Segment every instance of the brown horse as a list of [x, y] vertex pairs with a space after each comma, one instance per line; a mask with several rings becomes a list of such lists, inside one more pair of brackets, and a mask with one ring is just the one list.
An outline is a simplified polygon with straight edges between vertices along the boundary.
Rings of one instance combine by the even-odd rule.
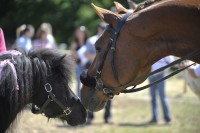
[[[190, 53], [195, 50], [200, 48], [200, 0], [167, 0], [163, 1], [157, 2], [145, 8], [131, 14], [126, 21], [123, 26], [118, 37], [116, 42], [115, 59], [114, 65], [117, 72], [118, 82], [116, 79], [111, 68], [112, 66], [110, 62], [111, 58], [111, 51], [110, 48], [104, 62], [101, 73], [101, 78], [104, 85], [108, 87], [117, 87], [125, 84], [143, 75], [150, 73], [151, 65], [160, 59], [166, 56], [171, 55], [182, 57]], [[100, 90], [84, 85], [81, 91], [81, 98], [84, 106], [91, 111], [97, 111], [103, 108], [105, 104], [109, 98]], [[98, 73], [97, 68], [109, 43], [109, 39], [111, 38], [112, 34], [108, 27], [99, 39], [95, 44], [97, 52], [96, 56], [94, 61], [90, 67], [87, 73], [90, 76], [94, 76]], [[108, 10], [104, 9], [94, 6], [94, 7], [101, 19], [108, 23], [112, 27], [114, 28], [123, 16], [117, 13], [114, 13]], [[190, 60], [200, 63], [200, 58], [197, 57]], [[144, 79], [135, 84], [141, 84], [145, 79]], [[115, 91], [115, 95], [119, 94], [119, 91]]]

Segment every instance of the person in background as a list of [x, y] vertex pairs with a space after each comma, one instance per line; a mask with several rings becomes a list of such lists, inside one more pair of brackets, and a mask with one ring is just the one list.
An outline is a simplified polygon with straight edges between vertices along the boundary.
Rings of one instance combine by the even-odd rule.
[[7, 50], [6, 47], [4, 36], [3, 30], [0, 28], [0, 52], [3, 52]]
[[77, 88], [77, 93], [80, 98], [80, 86], [81, 88], [80, 76], [83, 71], [85, 68], [85, 62], [87, 62], [87, 60], [84, 55], [84, 51], [86, 50], [84, 46], [86, 43], [87, 38], [88, 40], [88, 35], [87, 30], [85, 26], [81, 26], [77, 28], [74, 33], [75, 38], [71, 45], [70, 44], [71, 55], [73, 60], [75, 60], [76, 64], [76, 72]]
[[51, 48], [56, 48], [56, 44], [55, 39], [53, 35], [52, 27], [50, 23], [45, 23], [47, 22], [43, 23], [40, 25], [40, 28], [41, 30], [46, 32], [47, 34], [46, 38], [48, 42], [48, 44], [49, 44]]
[[32, 40], [31, 40], [34, 35], [34, 27], [31, 25], [24, 25], [26, 24], [22, 25], [18, 28], [17, 29], [17, 44], [16, 42], [17, 48], [22, 48], [26, 51], [29, 51], [32, 47]]
[[[101, 36], [105, 29], [107, 25], [106, 23], [102, 22], [98, 25], [97, 34], [91, 37], [87, 40], [86, 47], [85, 56], [88, 60], [87, 67], [89, 67], [89, 66], [94, 59], [96, 54], [95, 46], [94, 46], [99, 37]], [[110, 99], [107, 103], [106, 108], [105, 106], [104, 118], [104, 122], [107, 123], [111, 123], [111, 110], [110, 112], [111, 106], [111, 101]], [[92, 112], [88, 112], [87, 124], [91, 124], [91, 123], [94, 118], [94, 114]]]
[[[192, 77], [195, 79], [200, 78], [200, 64], [196, 64], [195, 66], [192, 66], [187, 69], [189, 73], [191, 76]], [[185, 63], [185, 66], [190, 65], [188, 64], [186, 65]]]
[[44, 29], [39, 29], [37, 32], [37, 37], [33, 42], [33, 48], [52, 48], [53, 47], [49, 42], [47, 39], [47, 33], [48, 35], [47, 31], [43, 30]]
[[[169, 110], [169, 106], [165, 92], [165, 81], [163, 81], [155, 85], [150, 87], [151, 104], [152, 106], [152, 118], [149, 123], [157, 123], [158, 121], [158, 114], [157, 97], [159, 96], [161, 101], [164, 117], [166, 124], [169, 124], [171, 120], [170, 112]], [[152, 71], [154, 71], [170, 63], [174, 60], [172, 56], [168, 56], [164, 58], [163, 58], [152, 65]], [[149, 77], [149, 82], [152, 83], [164, 77], [165, 75], [165, 71], [158, 73]]]

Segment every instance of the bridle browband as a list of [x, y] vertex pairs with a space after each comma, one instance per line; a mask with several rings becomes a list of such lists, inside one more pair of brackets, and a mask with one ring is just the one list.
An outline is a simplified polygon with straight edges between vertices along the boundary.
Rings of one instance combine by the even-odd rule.
[[[152, 83], [145, 86], [138, 88], [134, 88], [136, 87], [136, 83], [141, 80], [144, 79], [148, 78], [148, 77], [160, 72], [175, 65], [176, 64], [178, 64], [187, 59], [189, 59], [195, 56], [196, 56], [200, 55], [200, 50], [197, 50], [169, 64], [165, 66], [150, 73], [137, 78], [132, 81], [129, 82], [124, 85], [122, 85], [121, 84], [119, 81], [116, 69], [115, 68], [115, 61], [114, 63], [115, 56], [116, 42], [119, 35], [120, 31], [128, 17], [130, 16], [133, 11], [131, 9], [126, 15], [122, 17], [115, 28], [113, 28], [110, 26], [108, 26], [109, 30], [113, 31], [112, 32], [112, 36], [110, 39], [106, 49], [98, 66], [97, 71], [95, 76], [89, 76], [86, 70], [81, 74], [80, 78], [82, 83], [86, 86], [100, 90], [110, 99], [111, 99], [115, 96], [114, 95], [121, 93], [130, 93], [140, 91], [150, 87], [164, 80], [169, 78], [182, 71], [195, 64], [195, 63], [189, 65], [183, 68], [179, 69], [164, 77]], [[101, 74], [104, 63], [109, 51], [111, 51], [111, 65], [115, 80], [121, 85], [119, 86], [120, 87], [108, 87], [104, 85], [102, 80], [101, 78]], [[133, 86], [130, 90], [126, 88], [130, 87]]]
[[[52, 92], [52, 88], [50, 84], [48, 83], [47, 82], [44, 86], [45, 90], [48, 94], [48, 98], [47, 99], [44, 103], [41, 108], [38, 107], [34, 104], [32, 104], [32, 112], [35, 114], [45, 114], [47, 117], [52, 118], [60, 117], [64, 117], [70, 114], [72, 111], [71, 107], [67, 107], [62, 104], [56, 97], [54, 93]], [[52, 102], [54, 102], [63, 110], [62, 113], [54, 115], [46, 115], [44, 112], [45, 108]]]

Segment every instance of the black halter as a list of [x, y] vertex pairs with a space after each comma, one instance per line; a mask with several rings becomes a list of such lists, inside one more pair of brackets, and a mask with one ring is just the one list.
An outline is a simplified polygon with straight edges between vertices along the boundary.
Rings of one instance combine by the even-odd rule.
[[[118, 79], [117, 71], [116, 71], [114, 63], [115, 56], [116, 42], [121, 29], [125, 22], [127, 18], [131, 15], [132, 11], [129, 11], [118, 23], [116, 27], [113, 29], [111, 26], [107, 27], [112, 31], [112, 38], [110, 38], [106, 51], [104, 53], [97, 69], [96, 76], [93, 77], [88, 75], [86, 70], [83, 72], [80, 77], [81, 82], [86, 86], [99, 90], [103, 91], [105, 95], [109, 97], [111, 99], [113, 98], [115, 94], [124, 93], [130, 93], [139, 91], [143, 90], [160, 82], [164, 80], [169, 78], [193, 65], [194, 63], [190, 65], [183, 68], [176, 70], [178, 71], [173, 72], [170, 74], [159, 80], [145, 86], [139, 88], [135, 88], [137, 82], [143, 79], [145, 79], [168, 68], [173, 66], [176, 64], [180, 63], [185, 60], [187, 59], [191, 59], [192, 57], [200, 55], [200, 51], [199, 49], [191, 53], [190, 53], [183, 57], [161, 68], [146, 75], [144, 75], [133, 80], [123, 85], [121, 85]], [[104, 63], [105, 60], [107, 55], [110, 50], [111, 50], [111, 65], [112, 69], [115, 79], [120, 85], [119, 87], [110, 87], [104, 86], [103, 82], [101, 78], [101, 74]], [[127, 87], [131, 87], [129, 86], [133, 86], [130, 90], [126, 89]]]
[[47, 117], [52, 118], [60, 117], [64, 117], [70, 114], [72, 111], [71, 107], [67, 107], [62, 104], [56, 97], [55, 94], [53, 94], [51, 85], [48, 83], [47, 82], [44, 86], [46, 91], [48, 94], [48, 98], [42, 106], [41, 108], [37, 107], [36, 105], [32, 104], [32, 112], [35, 114], [42, 114], [44, 113], [44, 109], [47, 107], [50, 102], [54, 102], [63, 110], [62, 113], [54, 115], [49, 116], [48, 114], [48, 116], [45, 114]]

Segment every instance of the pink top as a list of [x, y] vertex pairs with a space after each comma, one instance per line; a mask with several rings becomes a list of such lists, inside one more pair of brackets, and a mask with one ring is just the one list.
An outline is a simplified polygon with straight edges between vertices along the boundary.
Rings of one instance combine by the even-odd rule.
[[6, 51], [6, 46], [4, 36], [3, 30], [0, 28], [0, 52]]

